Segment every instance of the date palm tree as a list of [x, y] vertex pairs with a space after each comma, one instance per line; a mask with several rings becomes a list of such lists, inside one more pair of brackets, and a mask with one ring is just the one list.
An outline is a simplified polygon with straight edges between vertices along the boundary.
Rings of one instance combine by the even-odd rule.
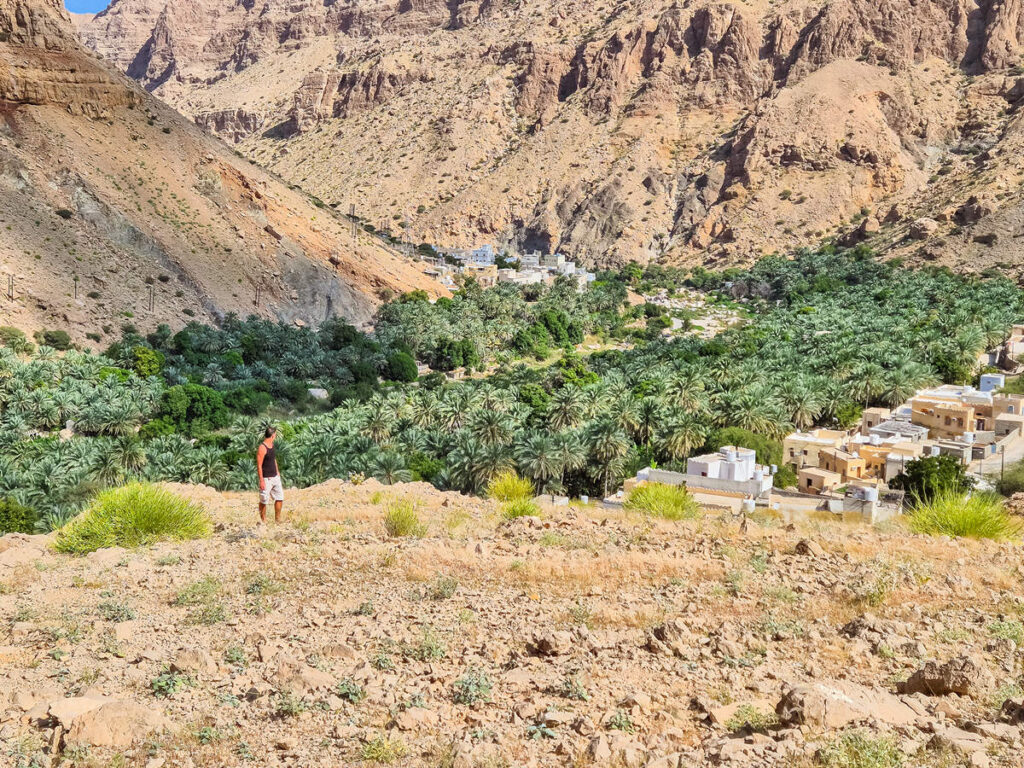
[[531, 479], [539, 493], [550, 493], [561, 477], [562, 467], [556, 442], [547, 433], [535, 432], [525, 436], [518, 444], [515, 451], [516, 460], [523, 475]]
[[603, 477], [603, 499], [608, 497], [608, 489], [612, 467], [625, 456], [630, 444], [628, 437], [616, 418], [609, 416], [604, 416], [591, 423], [586, 431], [585, 441], [589, 452], [600, 469]]

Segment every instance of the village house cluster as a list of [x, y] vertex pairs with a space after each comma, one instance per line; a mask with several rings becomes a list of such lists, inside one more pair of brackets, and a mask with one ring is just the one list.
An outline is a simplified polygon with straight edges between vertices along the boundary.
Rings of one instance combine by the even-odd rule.
[[424, 271], [447, 287], [455, 288], [457, 276], [472, 277], [483, 287], [491, 287], [499, 283], [508, 282], [522, 285], [537, 284], [551, 285], [560, 275], [574, 279], [580, 291], [596, 279], [595, 274], [584, 269], [560, 253], [544, 254], [537, 251], [522, 255], [506, 254], [501, 258], [504, 263], [515, 263], [517, 267], [498, 267], [498, 254], [492, 245], [486, 244], [474, 249], [438, 249], [438, 258], [426, 258], [429, 265]]
[[983, 374], [978, 388], [964, 385], [945, 385], [920, 391], [897, 409], [871, 408], [865, 410], [860, 426], [850, 431], [823, 429], [792, 433], [783, 440], [783, 460], [797, 472], [799, 491], [819, 495], [833, 493], [844, 486], [855, 485], [883, 489], [889, 481], [901, 472], [909, 461], [926, 456], [949, 455], [966, 464], [996, 455], [1005, 442], [1020, 434], [1024, 425], [1024, 395], [1000, 393], [1005, 382], [1003, 374]]
[[[717, 452], [688, 458], [685, 473], [648, 467], [626, 482], [623, 489], [606, 501], [619, 504], [632, 487], [647, 482], [683, 485], [703, 504], [731, 509], [736, 512], [766, 505], [788, 516], [823, 509], [839, 514], [851, 514], [872, 523], [900, 513], [904, 493], [890, 489], [888, 483], [903, 471], [909, 461], [930, 456], [950, 456], [980, 474], [997, 470], [1005, 448], [1024, 436], [1024, 395], [1003, 392], [1006, 382], [1004, 373], [982, 373], [977, 387], [966, 385], [943, 385], [918, 391], [908, 401], [893, 409], [878, 407], [864, 409], [860, 423], [848, 430], [820, 428], [792, 433], [783, 439], [783, 461], [798, 475], [797, 491], [774, 488], [778, 466], [757, 464], [753, 450], [726, 445]], [[1018, 374], [1024, 367], [1024, 325], [1015, 325], [1009, 339], [997, 349], [983, 353], [978, 360], [981, 369], [996, 367]]]

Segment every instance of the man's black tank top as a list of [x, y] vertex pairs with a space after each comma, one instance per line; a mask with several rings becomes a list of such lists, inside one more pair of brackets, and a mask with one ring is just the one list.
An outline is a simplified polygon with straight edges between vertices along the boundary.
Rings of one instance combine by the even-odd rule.
[[267, 478], [276, 477], [278, 474], [278, 469], [276, 461], [276, 448], [270, 445], [267, 449], [263, 457], [262, 464], [262, 477]]

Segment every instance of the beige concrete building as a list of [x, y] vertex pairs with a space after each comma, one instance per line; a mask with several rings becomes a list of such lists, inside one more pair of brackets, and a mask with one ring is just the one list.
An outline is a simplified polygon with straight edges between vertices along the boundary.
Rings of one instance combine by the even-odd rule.
[[795, 471], [805, 467], [816, 467], [820, 466], [819, 453], [823, 450], [840, 448], [847, 438], [847, 433], [839, 430], [817, 429], [808, 432], [796, 432], [789, 435], [783, 440], [783, 461], [791, 466]]

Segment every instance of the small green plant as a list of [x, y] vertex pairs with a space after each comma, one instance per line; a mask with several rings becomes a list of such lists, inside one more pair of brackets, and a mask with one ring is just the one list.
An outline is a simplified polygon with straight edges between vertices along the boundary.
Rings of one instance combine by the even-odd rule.
[[283, 584], [264, 573], [257, 573], [249, 578], [245, 591], [247, 595], [261, 595], [276, 594], [283, 590]]
[[393, 659], [387, 652], [380, 650], [373, 655], [370, 660], [371, 665], [376, 669], [383, 671], [390, 671], [396, 669]]
[[779, 725], [779, 720], [774, 712], [763, 712], [749, 704], [745, 704], [738, 707], [734, 713], [725, 724], [726, 728], [730, 731], [748, 730], [752, 732], [765, 732]]
[[1024, 625], [1021, 621], [1015, 620], [999, 620], [989, 624], [989, 632], [995, 638], [1000, 639], [1011, 640], [1018, 646], [1024, 646]]
[[156, 560], [156, 565], [164, 567], [178, 565], [181, 561], [181, 557], [171, 554], [173, 555], [168, 555], [162, 556]]
[[901, 768], [904, 764], [904, 757], [899, 748], [895, 739], [891, 737], [874, 737], [867, 733], [858, 731], [852, 731], [843, 734], [825, 745], [818, 751], [818, 762], [825, 768]]
[[338, 697], [353, 704], [357, 704], [365, 698], [366, 694], [365, 690], [351, 679], [346, 679], [339, 682], [335, 688], [335, 692]]
[[353, 611], [354, 615], [365, 616], [370, 616], [374, 615], [374, 605], [372, 601], [364, 601]]
[[556, 690], [558, 695], [571, 700], [584, 701], [588, 701], [590, 696], [585, 687], [576, 675], [567, 675], [561, 682]]
[[209, 745], [222, 739], [222, 734], [216, 729], [210, 726], [204, 726], [195, 732], [196, 740], [202, 745]]
[[556, 738], [556, 734], [552, 728], [542, 723], [535, 723], [527, 727], [526, 731], [527, 737], [532, 740], [551, 739]]
[[404, 499], [395, 501], [388, 505], [384, 521], [385, 530], [390, 537], [395, 538], [404, 537], [419, 538], [424, 536], [427, 531], [426, 526], [421, 521], [413, 502], [409, 500]]
[[407, 753], [404, 744], [400, 741], [382, 735], [373, 738], [364, 743], [361, 749], [361, 756], [363, 760], [382, 764], [390, 764], [403, 757]]
[[131, 607], [123, 603], [112, 601], [104, 601], [99, 604], [98, 609], [99, 615], [105, 620], [117, 623], [128, 621], [136, 618], [136, 613]]
[[240, 667], [244, 666], [248, 663], [246, 654], [243, 648], [237, 645], [230, 645], [225, 650], [223, 655], [224, 661], [231, 665]]
[[155, 485], [133, 483], [125, 486], [109, 489], [100, 493], [86, 512], [73, 519], [58, 532], [54, 547], [61, 552], [73, 554], [85, 554], [101, 548], [119, 546], [128, 548], [149, 545], [162, 540], [184, 540], [209, 536], [213, 528], [209, 516], [202, 507]]
[[421, 662], [434, 661], [445, 657], [447, 653], [446, 645], [434, 631], [429, 627], [424, 630], [418, 643], [407, 647], [405, 653], [408, 657]]
[[914, 531], [927, 534], [982, 539], [1006, 540], [1020, 538], [1023, 525], [1007, 512], [1001, 500], [994, 493], [974, 492], [969, 496], [952, 491], [939, 491], [930, 500], [917, 502], [910, 515], [910, 525]]
[[684, 486], [674, 486], [658, 483], [645, 483], [632, 488], [622, 506], [628, 510], [668, 520], [679, 520], [696, 518], [700, 513], [700, 506], [688, 492]]
[[198, 606], [209, 602], [220, 592], [221, 586], [219, 580], [213, 577], [206, 577], [195, 582], [178, 592], [173, 602], [176, 606]]
[[274, 711], [276, 716], [282, 719], [296, 717], [304, 712], [308, 709], [308, 704], [305, 699], [297, 696], [292, 691], [279, 691], [274, 700]]
[[430, 598], [434, 600], [446, 600], [451, 598], [455, 593], [458, 587], [458, 582], [455, 578], [448, 576], [438, 576], [431, 586], [429, 593]]
[[616, 710], [608, 719], [606, 723], [607, 729], [621, 731], [627, 733], [634, 733], [635, 727], [628, 713], [623, 710]]
[[570, 621], [574, 624], [584, 626], [590, 628], [592, 621], [592, 612], [589, 606], [581, 600], [577, 599], [573, 606], [569, 610]]
[[188, 676], [165, 669], [163, 672], [151, 681], [150, 686], [152, 693], [159, 698], [170, 698], [191, 684], [191, 680]]
[[493, 684], [488, 675], [480, 669], [474, 667], [469, 669], [454, 685], [454, 700], [456, 704], [471, 705], [478, 703], [490, 701]]

